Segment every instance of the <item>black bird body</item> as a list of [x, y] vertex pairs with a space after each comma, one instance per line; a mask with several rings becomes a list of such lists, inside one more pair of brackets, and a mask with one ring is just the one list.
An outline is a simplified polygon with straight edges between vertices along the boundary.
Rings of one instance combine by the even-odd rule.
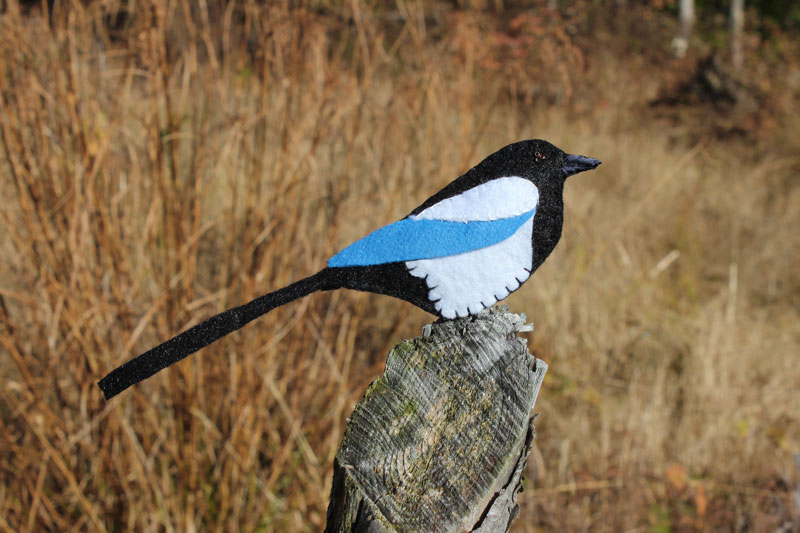
[[328, 267], [309, 277], [210, 318], [117, 368], [98, 382], [107, 399], [191, 354], [275, 308], [314, 292], [344, 288], [387, 295], [402, 299], [444, 319], [476, 313], [518, 289], [551, 253], [560, 239], [563, 221], [563, 190], [565, 178], [575, 173], [595, 168], [601, 162], [587, 157], [568, 155], [546, 141], [530, 140], [511, 144], [494, 153], [425, 201], [402, 220], [376, 231], [343, 250], [328, 261]]

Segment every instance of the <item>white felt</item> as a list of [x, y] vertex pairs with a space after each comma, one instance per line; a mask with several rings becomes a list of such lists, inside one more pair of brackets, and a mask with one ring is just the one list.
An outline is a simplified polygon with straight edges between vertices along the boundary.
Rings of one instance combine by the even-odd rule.
[[502, 177], [472, 188], [458, 195], [441, 201], [415, 215], [410, 216], [411, 219], [432, 219], [454, 221], [461, 221], [494, 220], [516, 216], [535, 208], [538, 202], [538, 191], [536, 186], [529, 180], [519, 177]]
[[[529, 278], [532, 264], [532, 242], [533, 218], [527, 221], [510, 237], [494, 245], [460, 254], [439, 258], [408, 261], [406, 265], [412, 275], [424, 279], [430, 290], [428, 295], [438, 312], [447, 319], [473, 314], [505, 298]], [[472, 220], [491, 220], [513, 216], [535, 209], [538, 202], [538, 191], [532, 183], [522, 178], [510, 177], [498, 179], [466, 191], [458, 196], [444, 200], [421, 212], [418, 217], [465, 221]]]

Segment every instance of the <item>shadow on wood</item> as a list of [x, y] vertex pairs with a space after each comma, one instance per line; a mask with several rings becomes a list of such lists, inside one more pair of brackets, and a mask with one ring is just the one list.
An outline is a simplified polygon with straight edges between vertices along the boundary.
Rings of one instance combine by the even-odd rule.
[[441, 322], [425, 327], [422, 337], [400, 343], [389, 353], [384, 375], [371, 384], [361, 402], [356, 405], [334, 463], [334, 474], [326, 528], [328, 532], [453, 531], [506, 532], [518, 512], [516, 501], [534, 434], [532, 410], [548, 365], [528, 354], [525, 340], [515, 336], [518, 331], [531, 331], [523, 316], [510, 313], [504, 305], [482, 311], [478, 316]]

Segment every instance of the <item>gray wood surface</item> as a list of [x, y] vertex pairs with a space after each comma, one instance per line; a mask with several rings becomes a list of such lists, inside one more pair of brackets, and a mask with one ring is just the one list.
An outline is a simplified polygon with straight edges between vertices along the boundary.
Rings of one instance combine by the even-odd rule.
[[509, 312], [504, 305], [485, 310], [477, 316], [427, 325], [422, 336], [400, 343], [388, 355], [385, 374], [370, 385], [363, 399], [355, 407], [334, 463], [334, 474], [326, 531], [501, 532], [507, 531], [518, 510], [516, 501], [534, 434], [532, 410], [548, 365], [530, 355], [523, 340], [515, 333], [532, 330], [523, 317]]

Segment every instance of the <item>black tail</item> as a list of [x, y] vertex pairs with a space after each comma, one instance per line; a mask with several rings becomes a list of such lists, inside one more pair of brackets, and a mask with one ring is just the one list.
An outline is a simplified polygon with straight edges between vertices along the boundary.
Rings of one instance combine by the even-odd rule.
[[317, 291], [337, 288], [328, 268], [316, 274], [253, 300], [246, 304], [225, 311], [210, 318], [140, 355], [117, 368], [100, 380], [98, 384], [107, 400], [115, 396], [129, 387], [146, 379], [163, 369], [177, 362], [230, 333], [241, 328], [253, 320], [275, 308]]

